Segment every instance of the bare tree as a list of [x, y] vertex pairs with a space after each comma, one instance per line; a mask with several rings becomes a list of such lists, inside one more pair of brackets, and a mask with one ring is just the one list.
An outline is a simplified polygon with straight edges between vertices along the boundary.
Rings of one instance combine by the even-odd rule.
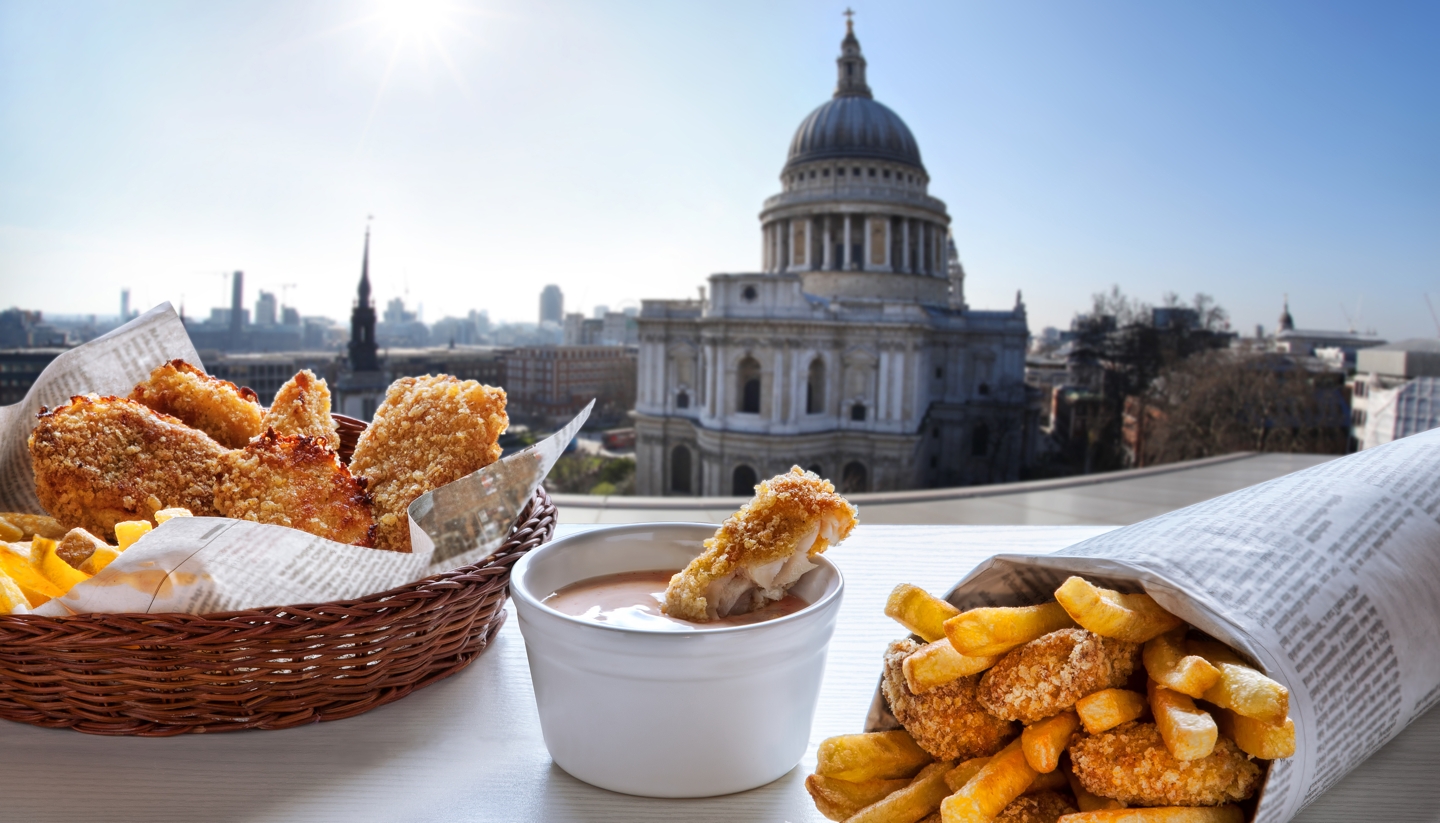
[[1275, 355], [1243, 357], [1228, 351], [1211, 351], [1189, 357], [1164, 369], [1151, 386], [1145, 403], [1157, 410], [1143, 446], [1145, 464], [1163, 463], [1240, 451], [1343, 453], [1346, 442], [1346, 405], [1340, 379], [1328, 372], [1311, 372], [1293, 358]]

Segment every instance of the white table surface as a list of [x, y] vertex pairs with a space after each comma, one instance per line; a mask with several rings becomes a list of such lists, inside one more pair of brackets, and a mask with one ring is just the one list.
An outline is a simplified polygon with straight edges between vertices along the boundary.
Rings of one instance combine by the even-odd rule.
[[[936, 592], [945, 591], [981, 559], [998, 552], [1049, 552], [1107, 529], [1103, 527], [861, 526], [852, 538], [829, 554], [846, 576], [847, 585], [808, 752], [797, 768], [771, 785], [745, 793], [706, 800], [672, 801], [628, 797], [589, 787], [552, 765], [541, 738], [522, 640], [512, 615], [492, 646], [467, 670], [395, 703], [355, 718], [283, 731], [151, 739], [98, 737], [0, 721], [0, 821], [138, 822], [203, 821], [639, 821], [822, 821], [802, 787], [814, 763], [814, 746], [827, 736], [860, 731], [878, 678], [884, 645], [903, 632], [881, 613], [887, 593], [899, 582], [910, 582]], [[1299, 821], [1440, 821], [1440, 712], [1431, 711], [1304, 812]]]

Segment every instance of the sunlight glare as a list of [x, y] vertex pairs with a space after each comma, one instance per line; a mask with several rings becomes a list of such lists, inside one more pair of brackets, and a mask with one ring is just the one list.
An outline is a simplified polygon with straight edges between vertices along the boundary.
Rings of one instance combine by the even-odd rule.
[[426, 38], [433, 36], [447, 24], [451, 5], [445, 0], [379, 0], [377, 7], [377, 17], [384, 26], [402, 37]]

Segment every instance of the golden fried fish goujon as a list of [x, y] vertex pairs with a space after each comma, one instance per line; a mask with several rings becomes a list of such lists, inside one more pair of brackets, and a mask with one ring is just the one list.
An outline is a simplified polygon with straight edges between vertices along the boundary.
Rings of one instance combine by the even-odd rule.
[[204, 433], [226, 448], [239, 448], [264, 430], [262, 424], [263, 410], [259, 405], [254, 391], [211, 376], [183, 360], [175, 359], [154, 369], [147, 380], [135, 386], [130, 399], [148, 407], [159, 413], [171, 416]]
[[696, 622], [707, 622], [734, 614], [744, 614], [784, 597], [789, 587], [814, 566], [810, 559], [848, 537], [857, 522], [855, 507], [838, 494], [830, 482], [796, 466], [791, 471], [757, 484], [754, 497], [719, 527], [714, 536], [704, 541], [705, 550], [669, 581], [662, 610], [669, 616]]
[[954, 764], [946, 761], [938, 761], [925, 766], [907, 786], [864, 808], [848, 819], [847, 823], [896, 823], [919, 820], [939, 809], [941, 803], [951, 792], [945, 781], [945, 776]]
[[1120, 809], [1113, 810], [1081, 812], [1060, 817], [1057, 823], [1243, 823], [1244, 818], [1242, 810], [1235, 805], [1214, 807], [1176, 807]]
[[1132, 722], [1100, 734], [1080, 737], [1069, 748], [1070, 762], [1077, 778], [1088, 792], [1116, 799], [1133, 806], [1207, 806], [1238, 802], [1250, 798], [1258, 789], [1263, 777], [1260, 767], [1227, 738], [1219, 737], [1210, 756], [1190, 761], [1177, 760], [1168, 750], [1154, 723]]
[[1148, 702], [1145, 696], [1133, 691], [1117, 688], [1109, 688], [1091, 694], [1077, 701], [1075, 709], [1088, 734], [1096, 734], [1141, 717], [1148, 708]]
[[1151, 639], [1145, 644], [1142, 656], [1143, 661], [1150, 678], [1162, 686], [1193, 698], [1202, 698], [1205, 692], [1219, 681], [1222, 673], [1202, 657], [1188, 653], [1185, 638], [1186, 630], [1183, 626]]
[[941, 803], [942, 823], [989, 823], [1008, 805], [1023, 794], [1037, 776], [1037, 772], [1028, 765], [1023, 754], [1021, 740], [1017, 738], [997, 754], [969, 781], [959, 790]]
[[1239, 714], [1273, 724], [1281, 724], [1288, 715], [1289, 692], [1287, 688], [1244, 663], [1239, 656], [1223, 645], [1212, 641], [1190, 641], [1188, 647], [1190, 651], [1203, 657], [1220, 671], [1220, 680], [1204, 693], [1204, 699], [1222, 708], [1227, 708]]
[[1075, 621], [1055, 602], [1037, 606], [1015, 607], [985, 607], [972, 609], [944, 622], [944, 629], [947, 637], [958, 652], [968, 656], [979, 657], [1000, 655], [1054, 631], [1075, 626]]
[[1187, 696], [1160, 686], [1152, 680], [1147, 685], [1151, 707], [1155, 722], [1167, 749], [1177, 760], [1186, 761], [1208, 757], [1214, 749], [1218, 735], [1218, 727], [1209, 713], [1197, 708], [1192, 699]]
[[277, 434], [307, 436], [322, 440], [332, 451], [340, 448], [340, 439], [336, 425], [331, 413], [331, 394], [325, 381], [307, 369], [297, 373], [278, 390], [270, 407], [265, 413], [260, 430], [273, 429]]
[[918, 695], [962, 677], [980, 673], [992, 667], [1001, 658], [997, 657], [969, 657], [956, 652], [948, 640], [943, 637], [922, 647], [904, 660], [903, 671], [907, 684], [912, 692]]
[[892, 731], [844, 735], [828, 738], [818, 746], [816, 773], [822, 775], [853, 782], [880, 779], [910, 778], [934, 759], [921, 748], [906, 731]]
[[807, 776], [805, 786], [817, 808], [825, 817], [837, 821], [845, 821], [862, 809], [909, 785], [910, 780], [905, 778], [891, 779], [875, 779], [857, 782], [853, 782], [816, 774]]
[[1099, 635], [1139, 643], [1143, 643], [1159, 635], [1183, 625], [1183, 621], [1160, 607], [1148, 594], [1125, 594], [1098, 587], [1079, 577], [1071, 576], [1055, 593], [1056, 600], [1079, 625]]
[[1026, 761], [1035, 772], [1044, 773], [1052, 772], [1057, 768], [1060, 758], [1080, 724], [1078, 716], [1073, 712], [1064, 712], [1058, 715], [1038, 722], [1026, 727], [1022, 733], [1022, 751]]
[[1242, 751], [1256, 758], [1269, 760], [1293, 757], [1296, 748], [1294, 720], [1288, 718], [1281, 724], [1275, 725], [1241, 715], [1226, 709], [1218, 709], [1212, 714], [1221, 733], [1231, 738]]
[[887, 600], [884, 613], [927, 642], [932, 643], [945, 637], [943, 622], [960, 614], [959, 609], [915, 586], [903, 583], [896, 586]]

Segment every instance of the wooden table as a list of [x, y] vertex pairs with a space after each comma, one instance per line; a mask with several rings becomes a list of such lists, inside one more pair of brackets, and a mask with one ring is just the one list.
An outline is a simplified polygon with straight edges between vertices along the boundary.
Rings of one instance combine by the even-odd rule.
[[[539, 731], [523, 643], [512, 618], [493, 647], [466, 671], [398, 702], [357, 718], [289, 730], [156, 739], [106, 738], [0, 722], [0, 821], [166, 822], [171, 821], [595, 821], [820, 821], [801, 784], [814, 762], [814, 745], [829, 735], [860, 731], [878, 678], [882, 649], [902, 632], [881, 613], [886, 595], [898, 582], [910, 582], [936, 592], [945, 591], [979, 561], [997, 552], [1050, 552], [1107, 529], [1102, 527], [863, 526], [831, 555], [846, 576], [847, 588], [807, 756], [796, 769], [771, 785], [733, 796], [693, 801], [664, 801], [629, 797], [596, 789], [573, 779], [551, 763]], [[1440, 713], [1430, 712], [1296, 819], [1303, 821], [1440, 821]]]

